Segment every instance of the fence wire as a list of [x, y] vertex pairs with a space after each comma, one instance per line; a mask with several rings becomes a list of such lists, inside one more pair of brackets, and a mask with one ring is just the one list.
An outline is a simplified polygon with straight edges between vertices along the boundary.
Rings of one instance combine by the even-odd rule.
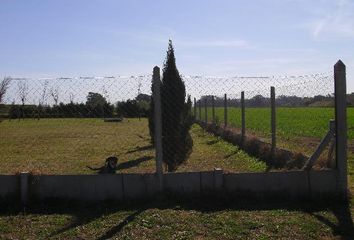
[[[197, 119], [204, 121], [206, 116], [208, 122], [216, 122], [217, 124], [224, 125], [226, 120], [227, 126], [236, 129], [240, 129], [242, 124], [241, 113], [241, 92], [244, 92], [245, 106], [245, 116], [246, 134], [255, 135], [262, 138], [266, 141], [270, 141], [271, 131], [271, 104], [270, 91], [271, 87], [275, 87], [276, 125], [276, 135], [284, 139], [292, 139], [301, 142], [306, 138], [309, 142], [310, 148], [305, 152], [309, 153], [315, 148], [320, 139], [328, 132], [329, 120], [334, 118], [334, 89], [333, 74], [329, 72], [319, 74], [296, 76], [247, 77], [218, 78], [214, 77], [188, 77], [186, 81], [186, 85], [196, 100], [196, 104], [194, 113]], [[214, 106], [215, 118], [213, 117], [212, 102], [214, 97]], [[225, 95], [226, 97], [227, 114], [225, 117]], [[292, 146], [286, 145], [287, 149]]]
[[[65, 127], [69, 120], [73, 128], [68, 130], [76, 139], [74, 143], [76, 151], [55, 148], [49, 145], [37, 152], [35, 148], [49, 139], [40, 135], [40, 131], [31, 132], [27, 129], [22, 140], [19, 135], [13, 136], [15, 128], [9, 128], [2, 132], [2, 139], [12, 137], [17, 138], [18, 142], [37, 136], [33, 141], [31, 158], [40, 158], [40, 151], [50, 151], [54, 149], [63, 161], [80, 160], [80, 168], [87, 164], [99, 164], [104, 156], [117, 155], [125, 162], [136, 160], [132, 165], [122, 165], [121, 170], [142, 166], [142, 171], [154, 171], [154, 153], [151, 144], [147, 118], [151, 113], [150, 105], [152, 90], [152, 74], [130, 76], [82, 77], [40, 78], [11, 78], [10, 84], [0, 106], [0, 118], [11, 120], [26, 120], [32, 118], [37, 120], [48, 119], [57, 119], [57, 123], [64, 133]], [[246, 132], [269, 140], [271, 134], [270, 113], [270, 86], [275, 87], [276, 101], [276, 125], [277, 135], [283, 139], [296, 138], [301, 142], [305, 137], [311, 147], [307, 153], [313, 150], [318, 141], [328, 131], [328, 121], [334, 117], [333, 98], [334, 89], [333, 74], [328, 72], [319, 74], [296, 76], [242, 77], [181, 76], [185, 85], [186, 97], [191, 96], [192, 104], [190, 111], [195, 119], [205, 121], [205, 115], [208, 122], [213, 121], [221, 125], [227, 121], [227, 126], [236, 129], [241, 128], [241, 92], [244, 91], [246, 114]], [[96, 120], [101, 118], [108, 119], [126, 119], [132, 123], [126, 133], [117, 127], [98, 129]], [[20, 166], [29, 165], [27, 151], [21, 151], [16, 158], [14, 152], [16, 147], [21, 148], [21, 143], [14, 143], [2, 157], [1, 161], [19, 160], [27, 159]], [[172, 97], [164, 100], [172, 103], [167, 105], [162, 102], [162, 107], [170, 106], [172, 110], [163, 115], [165, 124], [169, 124], [168, 118], [178, 118], [180, 114], [175, 114], [172, 108], [178, 108], [176, 99]], [[55, 138], [59, 136], [62, 131], [38, 124], [32, 126], [32, 130], [36, 128], [45, 130], [46, 134]], [[40, 170], [46, 172], [42, 168], [55, 168], [61, 161], [52, 164], [43, 160]], [[171, 150], [164, 150], [173, 152], [187, 151], [177, 144]], [[227, 119], [224, 118], [225, 114], [225, 93], [227, 100]], [[215, 119], [212, 113], [212, 97], [214, 97]], [[78, 125], [83, 126], [82, 130], [72, 131]], [[74, 121], [75, 118], [89, 118], [84, 121]], [[192, 132], [192, 140], [198, 137], [196, 133]], [[195, 143], [192, 151], [198, 151]], [[201, 155], [191, 155], [191, 157], [205, 157]], [[63, 173], [72, 171], [67, 169], [62, 169]], [[96, 142], [86, 139], [97, 138]], [[129, 154], [134, 154], [134, 160]], [[177, 136], [163, 136], [172, 138]], [[78, 132], [83, 130], [85, 134]], [[9, 164], [13, 167], [17, 164]], [[35, 134], [30, 136], [25, 134]]]

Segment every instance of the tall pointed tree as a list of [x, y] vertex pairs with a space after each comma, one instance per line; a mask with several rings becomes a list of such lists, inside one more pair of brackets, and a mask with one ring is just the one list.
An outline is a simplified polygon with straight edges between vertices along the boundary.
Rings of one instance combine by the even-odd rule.
[[[191, 100], [189, 95], [186, 103], [185, 100], [186, 96], [184, 83], [177, 69], [172, 42], [170, 39], [167, 52], [167, 56], [164, 65], [163, 72], [163, 76], [161, 84], [162, 131], [163, 159], [168, 171], [175, 171], [179, 165], [187, 159], [192, 150], [193, 145], [193, 141], [189, 133], [189, 131], [193, 123], [193, 119], [191, 113]], [[153, 93], [151, 97], [149, 116], [149, 126], [151, 141], [154, 145], [154, 108]], [[153, 86], [152, 88], [152, 94], [153, 92]]]
[[163, 137], [162, 141], [163, 151], [163, 161], [166, 165], [169, 172], [176, 170], [179, 165], [187, 159], [192, 150], [193, 142], [189, 133], [192, 123], [192, 119], [190, 109], [191, 102], [189, 97], [189, 101], [185, 102], [186, 95], [184, 83], [177, 69], [173, 46], [171, 39], [169, 41], [166, 60], [164, 64], [161, 90], [162, 122], [162, 133]]

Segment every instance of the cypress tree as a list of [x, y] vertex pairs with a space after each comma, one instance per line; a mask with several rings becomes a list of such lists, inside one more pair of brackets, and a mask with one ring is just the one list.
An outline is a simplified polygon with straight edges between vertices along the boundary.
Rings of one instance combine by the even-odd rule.
[[[184, 83], [177, 69], [172, 42], [170, 39], [169, 43], [166, 60], [164, 64], [162, 81], [160, 86], [161, 86], [162, 130], [163, 160], [169, 172], [175, 171], [180, 164], [186, 160], [192, 151], [193, 141], [189, 133], [189, 131], [193, 123], [193, 118], [191, 112], [192, 101], [189, 95], [186, 103], [185, 98], [186, 96]], [[153, 94], [154, 96], [153, 83], [152, 86], [152, 92], [149, 113], [149, 130], [151, 138], [151, 143], [154, 144], [154, 103]]]
[[193, 141], [189, 133], [192, 123], [193, 123], [191, 113], [191, 100], [189, 96], [187, 103], [185, 101], [186, 95], [184, 83], [177, 69], [176, 64], [173, 45], [170, 39], [169, 43], [166, 60], [164, 64], [161, 91], [162, 123], [162, 131], [163, 161], [166, 165], [169, 172], [176, 170], [179, 165], [187, 159], [192, 150], [193, 145]]

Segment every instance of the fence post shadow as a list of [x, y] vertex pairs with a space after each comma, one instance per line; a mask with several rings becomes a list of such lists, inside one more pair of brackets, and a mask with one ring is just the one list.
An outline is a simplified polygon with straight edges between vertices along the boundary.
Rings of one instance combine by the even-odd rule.
[[117, 225], [113, 227], [109, 230], [103, 235], [100, 237], [96, 239], [99, 240], [110, 239], [113, 237], [118, 233], [121, 232], [124, 227], [131, 222], [135, 220], [136, 217], [142, 213], [145, 209], [139, 209], [128, 216]]
[[342, 237], [341, 239], [351, 239], [354, 235], [354, 227], [350, 209], [350, 205], [347, 200], [344, 204], [338, 204], [335, 206], [331, 206], [328, 210], [333, 213], [336, 218], [337, 222], [338, 220], [338, 225], [327, 218], [319, 214], [311, 212], [309, 212], [310, 215], [314, 217], [319, 221], [331, 228], [333, 236], [334, 235], [338, 235]]

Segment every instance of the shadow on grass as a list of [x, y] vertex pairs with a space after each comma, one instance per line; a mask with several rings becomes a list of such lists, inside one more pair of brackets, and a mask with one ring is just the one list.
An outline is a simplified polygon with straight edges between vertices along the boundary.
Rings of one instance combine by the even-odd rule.
[[99, 240], [110, 239], [113, 237], [123, 229], [126, 225], [135, 220], [136, 216], [137, 216], [143, 212], [144, 210], [145, 209], [141, 209], [134, 212], [128, 216], [122, 221], [117, 225], [113, 227], [100, 237], [96, 239]]
[[[72, 212], [68, 211], [68, 214], [74, 215], [74, 220], [68, 225], [54, 232], [47, 236], [48, 238], [52, 238], [76, 228], [85, 225], [98, 219], [102, 217], [119, 211], [126, 210], [132, 210], [130, 209], [125, 209], [110, 207], [112, 208], [101, 208], [100, 207], [98, 211], [96, 206], [92, 206], [89, 211], [83, 209], [79, 207], [76, 211]], [[117, 225], [112, 227], [101, 236], [97, 238], [101, 240], [106, 239], [110, 239], [120, 232], [126, 225], [135, 220], [136, 216], [142, 213], [145, 209], [138, 209], [131, 212], [129, 211], [128, 215]], [[53, 212], [54, 215], [59, 213]], [[63, 212], [59, 212], [60, 215]]]
[[138, 165], [146, 161], [148, 161], [154, 158], [151, 156], [142, 156], [144, 157], [137, 158], [137, 159], [125, 162], [123, 162], [119, 164], [118, 165], [116, 169], [119, 170], [130, 168]]
[[354, 237], [354, 228], [350, 209], [350, 205], [346, 202], [341, 206], [333, 206], [329, 208], [330, 212], [332, 212], [336, 218], [338, 222], [338, 224], [335, 223], [323, 216], [317, 213], [309, 212], [309, 214], [316, 218], [319, 221], [326, 225], [332, 229], [332, 234], [342, 236], [341, 240], [342, 239], [353, 239]]
[[135, 149], [127, 151], [126, 154], [128, 154], [138, 152], [149, 150], [154, 148], [153, 145], [145, 145], [147, 146], [137, 147]]
[[[34, 204], [27, 210], [26, 214], [41, 214], [45, 215], [58, 214], [62, 214], [71, 215], [73, 218], [72, 222], [48, 235], [48, 237], [56, 237], [69, 231], [94, 221], [102, 217], [109, 218], [109, 214], [116, 214], [121, 212], [122, 220], [115, 225], [104, 231], [97, 239], [108, 239], [113, 237], [121, 232], [127, 224], [135, 221], [137, 216], [149, 209], [172, 210], [190, 210], [197, 211], [201, 213], [211, 213], [225, 210], [232, 211], [256, 211], [283, 210], [291, 212], [301, 212], [308, 214], [327, 226], [331, 228], [333, 236], [338, 236], [342, 239], [353, 239], [354, 233], [354, 229], [350, 210], [350, 206], [347, 202], [330, 199], [315, 201], [303, 200], [305, 201], [278, 199], [250, 199], [239, 197], [235, 202], [235, 198], [225, 197], [201, 197], [179, 198], [175, 196], [164, 195], [148, 201], [144, 200], [140, 201], [131, 201], [127, 203], [115, 202], [103, 202], [99, 204], [87, 203], [71, 201], [49, 201], [44, 204]], [[11, 215], [22, 214], [21, 209], [9, 207], [0, 209], [0, 215]], [[335, 216], [336, 222], [327, 218], [319, 213], [323, 211], [327, 212]]]

